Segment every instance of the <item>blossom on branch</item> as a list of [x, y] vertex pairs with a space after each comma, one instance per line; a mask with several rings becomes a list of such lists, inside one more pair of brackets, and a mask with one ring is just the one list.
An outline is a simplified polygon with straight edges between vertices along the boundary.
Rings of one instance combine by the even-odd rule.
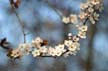
[[[90, 0], [88, 1], [86, 2], [88, 3], [81, 3], [80, 9], [81, 7], [81, 11], [78, 15], [72, 14], [70, 14], [69, 17], [67, 17], [63, 16], [62, 18], [62, 22], [65, 24], [71, 24], [71, 23], [77, 27], [75, 27], [77, 30], [77, 34], [73, 35], [73, 33], [68, 33], [68, 39], [64, 40], [65, 41], [61, 44], [60, 44], [53, 46], [49, 46], [48, 44], [48, 40], [45, 40], [39, 37], [38, 37], [31, 41], [31, 43], [26, 43], [26, 42], [22, 44], [19, 44], [18, 48], [13, 49], [9, 51], [7, 55], [11, 58], [17, 59], [15, 58], [20, 58], [25, 55], [32, 54], [34, 58], [35, 57], [46, 57], [48, 56], [55, 57], [66, 56], [64, 57], [71, 55], [76, 55], [77, 51], [80, 50], [80, 45], [79, 40], [81, 39], [85, 39], [86, 37], [87, 32], [88, 28], [88, 25], [86, 25], [89, 20], [91, 24], [95, 24], [99, 19], [99, 11], [100, 13], [103, 9], [103, 7], [102, 0]], [[11, 4], [15, 6], [17, 2], [11, 2]], [[0, 43], [4, 43], [7, 40], [5, 40]], [[83, 23], [80, 25], [75, 23]], [[2, 44], [0, 44], [1, 47]], [[9, 0], [12, 1], [14, 0]], [[18, 5], [19, 7], [19, 2]], [[18, 1], [20, 0], [16, 0]], [[2, 47], [4, 47], [3, 45]]]

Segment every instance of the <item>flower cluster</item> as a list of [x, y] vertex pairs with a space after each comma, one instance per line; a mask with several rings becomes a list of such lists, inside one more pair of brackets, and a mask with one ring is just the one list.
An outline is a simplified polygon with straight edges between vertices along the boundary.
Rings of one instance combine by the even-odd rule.
[[100, 13], [103, 9], [103, 7], [102, 0], [91, 0], [86, 3], [81, 3], [80, 7], [82, 11], [79, 15], [79, 17], [81, 20], [85, 20], [87, 17], [89, 21], [93, 24], [97, 23], [95, 22], [99, 20], [99, 11]]
[[19, 47], [13, 50], [10, 51], [12, 52], [9, 52], [8, 56], [12, 58], [20, 58], [24, 55], [27, 55], [31, 53], [34, 57], [43, 56], [55, 56], [53, 57], [59, 56], [63, 56], [61, 55], [65, 56], [69, 56], [67, 55], [66, 54], [66, 53], [71, 51], [72, 52], [68, 54], [72, 54], [75, 53], [78, 49], [79, 51], [79, 48], [80, 44], [76, 41], [77, 42], [70, 40], [65, 40], [63, 44], [60, 44], [53, 47], [45, 45], [40, 45], [42, 44], [44, 40], [43, 40], [39, 37], [38, 37], [34, 40], [33, 40], [31, 44], [26, 43], [22, 44], [19, 45]]
[[[102, 2], [102, 0], [91, 0], [86, 3], [81, 3], [81, 6], [80, 7], [82, 11], [81, 12], [79, 15], [72, 14], [68, 17], [63, 17], [62, 19], [63, 23], [67, 24], [71, 23], [76, 26], [76, 27], [78, 31], [79, 32], [75, 35], [71, 34], [73, 33], [68, 33], [68, 38], [67, 40], [63, 40], [65, 41], [61, 44], [58, 44], [58, 45], [51, 47], [53, 46], [48, 46], [48, 41], [46, 40], [41, 39], [43, 38], [37, 37], [36, 39], [32, 40], [31, 44], [26, 43], [22, 44], [19, 45], [18, 48], [14, 49], [10, 51], [9, 50], [8, 56], [12, 58], [20, 58], [24, 55], [32, 54], [35, 57], [40, 57], [47, 56], [45, 57], [49, 56], [47, 57], [51, 56], [53, 57], [64, 56], [75, 55], [78, 50], [80, 50], [80, 45], [79, 40], [82, 39], [86, 38], [86, 34], [88, 29], [88, 26], [86, 24], [88, 20], [93, 24], [95, 24], [96, 20], [97, 22], [99, 18], [99, 11], [100, 13], [103, 9]], [[78, 23], [83, 23], [80, 25], [78, 25]], [[79, 20], [81, 21], [78, 21]]]
[[84, 26], [78, 26], [78, 36], [81, 38], [86, 38], [86, 34], [88, 27], [87, 25], [82, 25]]
[[72, 14], [68, 17], [63, 17], [62, 21], [66, 24], [71, 23], [75, 24], [76, 23], [78, 22], [78, 18], [77, 15], [73, 14]]

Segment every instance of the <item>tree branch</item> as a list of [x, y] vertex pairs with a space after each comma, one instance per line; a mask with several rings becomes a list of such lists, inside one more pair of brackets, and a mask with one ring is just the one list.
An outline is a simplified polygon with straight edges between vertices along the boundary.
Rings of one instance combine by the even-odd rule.
[[23, 24], [19, 15], [17, 12], [15, 7], [11, 4], [11, 0], [9, 0], [11, 5], [11, 7], [15, 14], [19, 22], [19, 24], [21, 28], [23, 35], [24, 40], [23, 40], [25, 44], [26, 40], [26, 34], [24, 28], [24, 24]]

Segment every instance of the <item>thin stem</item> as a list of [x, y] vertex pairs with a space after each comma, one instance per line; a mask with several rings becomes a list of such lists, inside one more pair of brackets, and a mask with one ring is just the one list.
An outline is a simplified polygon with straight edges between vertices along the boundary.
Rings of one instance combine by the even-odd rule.
[[16, 10], [13, 6], [11, 6], [13, 11], [14, 11], [15, 14], [18, 20], [21, 27], [21, 28], [23, 35], [24, 40], [23, 40], [25, 44], [26, 40], [26, 34], [24, 30], [24, 26], [21, 20], [19, 15]]
[[89, 17], [87, 17], [84, 21], [83, 25], [85, 25], [89, 19]]

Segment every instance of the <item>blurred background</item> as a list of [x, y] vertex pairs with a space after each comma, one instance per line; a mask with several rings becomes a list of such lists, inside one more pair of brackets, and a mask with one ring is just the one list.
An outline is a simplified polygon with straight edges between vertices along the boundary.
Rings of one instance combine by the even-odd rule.
[[[81, 40], [81, 50], [79, 51], [78, 52], [76, 56], [73, 56], [73, 55], [66, 58], [61, 57], [59, 58], [53, 58], [49, 57], [48, 59], [47, 57], [41, 58], [43, 57], [34, 58], [30, 55], [28, 56], [24, 56], [22, 59], [18, 60], [13, 60], [9, 59], [6, 55], [6, 51], [4, 49], [0, 48], [0, 71], [108, 71], [108, 26], [108, 0], [104, 0], [104, 11], [101, 13], [99, 22], [96, 23], [98, 24], [93, 25], [89, 25], [89, 29], [88, 31], [87, 38], [83, 40]], [[61, 16], [67, 16], [72, 13], [73, 14], [78, 14], [80, 11], [80, 3], [85, 2], [87, 1], [85, 0], [21, 0], [21, 3], [18, 9], [16, 9], [17, 13], [19, 14], [21, 21], [24, 26], [24, 29], [27, 34], [26, 37], [27, 42], [31, 42], [32, 39], [39, 36], [45, 39], [48, 39], [49, 43], [50, 41], [49, 45], [55, 45], [59, 43], [62, 43], [64, 39], [67, 35], [67, 33], [71, 32], [75, 32], [75, 29], [73, 25], [65, 25], [62, 23]], [[18, 20], [14, 11], [13, 11], [9, 2], [9, 0], [0, 0], [0, 39], [6, 37], [9, 42], [11, 43], [12, 47], [13, 48], [17, 48], [18, 44], [22, 43], [23, 41], [23, 34]]]

